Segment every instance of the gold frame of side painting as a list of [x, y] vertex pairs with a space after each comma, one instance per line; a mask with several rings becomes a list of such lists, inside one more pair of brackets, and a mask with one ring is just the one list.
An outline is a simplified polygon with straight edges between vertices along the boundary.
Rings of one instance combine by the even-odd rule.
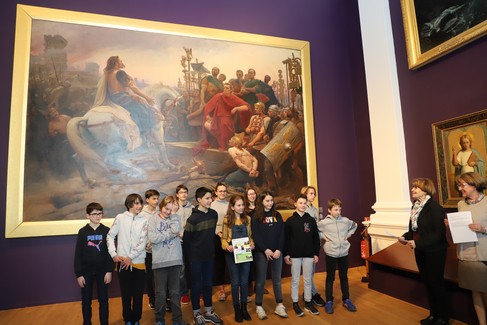
[[[401, 0], [402, 12], [409, 68], [413, 70], [433, 61], [483, 36], [487, 33], [487, 5], [481, 4], [479, 8], [473, 8], [466, 2], [460, 5], [453, 6], [449, 6], [440, 0], [428, 3], [411, 0]], [[424, 6], [424, 8], [416, 7], [420, 5]], [[429, 5], [434, 6], [434, 8], [428, 7]]]
[[[299, 83], [302, 101], [301, 127], [293, 123], [293, 132], [273, 142], [271, 153], [276, 157], [276, 168], [280, 168], [284, 157], [291, 157], [299, 149], [302, 156], [303, 184], [317, 185], [309, 42], [231, 31], [30, 6], [18, 4], [17, 9], [9, 141], [5, 238], [67, 235], [76, 234], [79, 228], [87, 223], [84, 210], [87, 204], [94, 201], [102, 204], [105, 214], [104, 223], [111, 227], [114, 216], [124, 210], [123, 200], [130, 193], [144, 194], [148, 188], [156, 188], [164, 195], [173, 195], [177, 185], [182, 183], [188, 186], [191, 200], [195, 189], [200, 186], [212, 187], [219, 179], [208, 170], [219, 170], [223, 153], [217, 149], [208, 149], [200, 160], [177, 158], [188, 152], [188, 145], [174, 140], [166, 141], [168, 159], [173, 168], [154, 168], [156, 159], [149, 161], [149, 148], [139, 156], [125, 160], [146, 159], [123, 169], [108, 165], [107, 158], [101, 159], [102, 151], [79, 164], [79, 158], [87, 158], [78, 149], [84, 143], [73, 143], [70, 138], [85, 134], [87, 129], [80, 122], [92, 108], [96, 91], [108, 57], [113, 55], [122, 57], [135, 82], [175, 89], [181, 84], [198, 84], [193, 81], [199, 74], [182, 74], [182, 70], [202, 68], [204, 61], [210, 68], [215, 65], [235, 64], [224, 70], [231, 78], [237, 69], [254, 68], [259, 79], [264, 79], [264, 73], [270, 73], [275, 81], [284, 81], [274, 89], [284, 89], [283, 98], [289, 102], [291, 92]], [[89, 108], [75, 104], [70, 95], [90, 96]], [[184, 95], [177, 92], [167, 106], [174, 107]], [[284, 217], [290, 214], [292, 204], [287, 203], [287, 208], [279, 208]], [[258, 175], [267, 179], [279, 174], [262, 172]], [[115, 34], [117, 45], [104, 36]], [[171, 50], [177, 53], [168, 65]], [[218, 54], [224, 54], [233, 60], [223, 60]], [[164, 80], [153, 79], [156, 71]], [[115, 145], [105, 145], [105, 150], [112, 150]], [[81, 107], [82, 114], [76, 115], [76, 107]], [[295, 80], [285, 79], [294, 73]], [[66, 107], [70, 108], [69, 114], [61, 110]], [[123, 150], [128, 150], [130, 137]], [[299, 62], [295, 69], [290, 63]], [[164, 71], [157, 70], [166, 63]], [[281, 202], [290, 202], [289, 196]], [[176, 68], [178, 75], [170, 73]], [[241, 189], [230, 186], [231, 191]], [[144, 46], [138, 44], [141, 40], [145, 41]], [[264, 61], [273, 56], [273, 61]], [[165, 141], [169, 134], [166, 128]]]
[[[481, 111], [457, 117], [448, 120], [435, 123], [432, 126], [437, 174], [439, 199], [442, 206], [446, 208], [456, 208], [458, 202], [462, 199], [461, 194], [456, 185], [455, 177], [463, 172], [474, 171], [485, 176], [486, 170], [487, 148], [487, 110]], [[453, 157], [463, 150], [461, 143], [462, 139], [467, 139], [470, 144], [471, 150], [469, 161], [476, 161], [470, 166], [465, 166], [458, 158], [454, 165]]]

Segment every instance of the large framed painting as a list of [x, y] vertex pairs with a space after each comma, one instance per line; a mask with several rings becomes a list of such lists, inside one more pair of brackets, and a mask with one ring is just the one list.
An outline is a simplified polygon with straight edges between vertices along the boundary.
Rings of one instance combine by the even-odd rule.
[[474, 0], [432, 0], [428, 1], [408, 0], [401, 0], [402, 11], [406, 42], [409, 68], [416, 69], [486, 34], [487, 32], [487, 2]]
[[486, 175], [487, 143], [487, 110], [483, 110], [478, 112], [465, 115], [444, 121], [432, 124], [438, 182], [440, 204], [446, 208], [456, 208], [458, 202], [461, 198], [461, 193], [457, 187], [455, 180], [456, 176], [466, 172], [476, 172], [483, 176]]
[[143, 194], [147, 189], [156, 189], [163, 195], [174, 195], [177, 185], [186, 184], [192, 201], [196, 188], [204, 186], [214, 189], [217, 182], [224, 182], [231, 194], [244, 192], [249, 187], [273, 192], [277, 208], [286, 214], [293, 208], [293, 197], [305, 184], [317, 185], [311, 83], [309, 42], [230, 31], [59, 10], [18, 4], [16, 27], [9, 142], [6, 219], [6, 238], [74, 234], [87, 222], [84, 211], [87, 204], [94, 201], [103, 204], [105, 215], [104, 223], [111, 225], [114, 216], [124, 210], [124, 198], [131, 193]]

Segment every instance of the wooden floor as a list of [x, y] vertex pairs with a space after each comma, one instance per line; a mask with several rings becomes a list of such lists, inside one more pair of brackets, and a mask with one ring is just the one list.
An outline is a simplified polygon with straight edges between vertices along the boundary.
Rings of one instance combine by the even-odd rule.
[[[402, 325], [419, 324], [419, 320], [427, 316], [429, 311], [416, 306], [377, 292], [368, 288], [366, 283], [362, 283], [361, 279], [365, 274], [365, 267], [357, 267], [349, 270], [349, 280], [351, 299], [357, 306], [357, 312], [352, 313], [336, 303], [341, 299], [336, 299], [334, 314], [326, 314], [323, 308], [319, 308], [320, 314], [315, 316], [305, 312], [305, 317], [296, 317], [293, 312], [290, 296], [290, 278], [283, 278], [283, 288], [284, 302], [290, 318], [283, 319], [273, 314], [275, 304], [270, 279], [265, 286], [271, 293], [264, 296], [264, 307], [268, 315], [268, 319], [263, 321], [259, 320], [256, 315], [254, 302], [249, 303], [249, 311], [253, 320], [242, 324], [261, 324], [274, 325], [281, 324], [318, 325], [338, 324], [343, 325], [373, 324], [396, 325]], [[68, 325], [82, 324], [81, 306], [80, 302], [65, 303], [0, 311], [0, 325], [7, 325], [20, 324], [27, 325], [45, 325], [49, 324]], [[216, 311], [222, 318], [225, 324], [236, 324], [233, 319], [233, 307], [229, 296], [225, 302], [217, 302], [215, 290], [214, 305]], [[110, 324], [119, 325], [124, 325], [121, 315], [121, 298], [112, 298], [110, 302]], [[144, 300], [144, 309], [140, 325], [149, 325], [154, 324], [154, 312], [148, 308], [148, 302], [145, 295]], [[191, 305], [182, 306], [184, 320], [192, 325], [192, 314]], [[326, 273], [315, 274], [315, 282], [323, 295], [324, 282]], [[97, 301], [93, 302], [93, 324], [98, 324]], [[340, 297], [339, 281], [337, 276], [334, 291], [336, 297]], [[166, 324], [172, 324], [170, 314], [166, 314]], [[452, 325], [465, 324], [458, 321], [451, 321]], [[229, 286], [225, 286], [229, 295]]]

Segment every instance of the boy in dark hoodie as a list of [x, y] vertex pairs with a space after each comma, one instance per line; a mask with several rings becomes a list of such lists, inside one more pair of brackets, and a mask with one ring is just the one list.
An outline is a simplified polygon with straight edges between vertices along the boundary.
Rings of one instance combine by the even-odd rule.
[[306, 212], [307, 204], [307, 197], [304, 193], [297, 196], [295, 203], [296, 210], [291, 217], [286, 220], [285, 225], [286, 248], [284, 260], [286, 264], [291, 265], [292, 280], [291, 285], [291, 296], [293, 303], [293, 308], [297, 316], [302, 317], [304, 314], [298, 303], [298, 293], [300, 276], [302, 268], [304, 286], [305, 310], [316, 316], [320, 313], [315, 307], [311, 301], [312, 297], [311, 290], [311, 284], [313, 265], [318, 263], [319, 257], [320, 240], [315, 219]]
[[81, 288], [82, 298], [82, 304], [83, 324], [91, 324], [92, 310], [91, 306], [93, 294], [93, 288], [95, 281], [98, 292], [99, 310], [100, 325], [108, 325], [108, 284], [111, 282], [114, 265], [111, 257], [108, 252], [106, 239], [109, 228], [105, 226], [100, 222], [103, 215], [103, 208], [99, 203], [93, 202], [86, 206], [86, 217], [91, 221], [79, 230], [75, 249], [74, 268], [78, 283]]
[[[212, 286], [215, 248], [215, 231], [218, 218], [217, 212], [210, 208], [212, 201], [212, 190], [205, 187], [199, 187], [195, 193], [195, 197], [199, 205], [192, 210], [192, 215], [187, 219], [184, 231], [183, 240], [183, 248], [188, 257], [192, 281], [191, 288], [191, 300], [195, 325], [203, 325], [207, 322], [211, 322], [214, 324], [223, 324], [222, 320], [214, 311], [212, 304]], [[201, 313], [200, 304], [200, 295], [203, 294], [204, 306], [204, 313]]]

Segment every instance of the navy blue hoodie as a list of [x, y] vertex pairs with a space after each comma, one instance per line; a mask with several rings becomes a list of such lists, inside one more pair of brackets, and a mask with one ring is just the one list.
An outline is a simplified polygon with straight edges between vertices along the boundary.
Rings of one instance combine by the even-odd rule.
[[215, 230], [218, 219], [218, 215], [216, 211], [210, 208], [206, 213], [197, 208], [193, 208], [191, 216], [187, 219], [184, 231], [183, 249], [189, 260], [207, 261], [214, 258], [215, 250]]
[[284, 222], [280, 213], [276, 211], [274, 216], [272, 216], [272, 211], [268, 211], [264, 212], [264, 221], [259, 221], [257, 217], [253, 217], [251, 222], [252, 232], [253, 239], [257, 250], [263, 252], [267, 249], [270, 249], [271, 251], [280, 250], [282, 255], [284, 248]]
[[100, 273], [113, 272], [114, 268], [114, 264], [112, 259], [108, 252], [106, 239], [109, 228], [101, 224], [95, 229], [94, 229], [88, 224], [81, 228], [78, 233], [75, 251], [74, 262], [74, 270], [77, 277]]

